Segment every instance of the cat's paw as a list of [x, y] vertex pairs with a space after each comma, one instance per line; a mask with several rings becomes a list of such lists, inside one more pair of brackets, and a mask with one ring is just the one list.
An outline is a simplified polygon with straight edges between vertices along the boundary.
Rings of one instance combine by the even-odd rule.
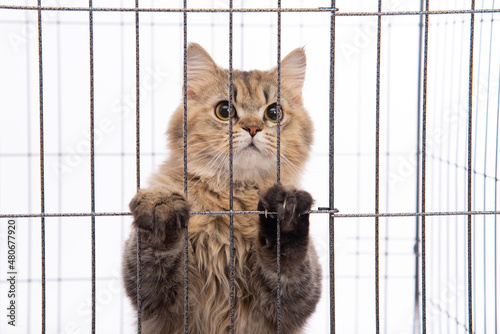
[[189, 219], [189, 205], [182, 193], [169, 191], [168, 189], [160, 188], [150, 188], [148, 189], [142, 189], [134, 196], [129, 205], [134, 218], [134, 226], [140, 230], [146, 233], [151, 241], [161, 243], [176, 241], [180, 235], [182, 230], [186, 225]]
[[308, 217], [305, 217], [307, 212], [311, 209], [313, 202], [312, 196], [308, 192], [291, 188], [284, 187], [280, 184], [276, 184], [265, 192], [260, 198], [258, 206], [258, 210], [267, 212], [263, 215], [261, 215], [261, 221], [270, 223], [277, 220], [281, 221], [282, 232], [290, 232], [296, 230], [299, 225], [304, 223], [308, 224]]

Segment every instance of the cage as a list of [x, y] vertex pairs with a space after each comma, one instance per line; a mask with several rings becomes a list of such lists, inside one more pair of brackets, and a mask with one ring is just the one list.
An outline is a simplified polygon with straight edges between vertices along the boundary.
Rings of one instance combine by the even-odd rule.
[[[184, 51], [188, 42], [200, 42], [221, 66], [239, 69], [266, 69], [277, 65], [281, 56], [297, 47], [304, 47], [309, 61], [303, 99], [315, 123], [315, 141], [311, 158], [302, 180], [303, 188], [313, 194], [317, 207], [328, 208], [311, 213], [311, 232], [324, 271], [322, 298], [307, 326], [306, 333], [391, 333], [498, 332], [497, 264], [498, 168], [500, 81], [500, 4], [494, 0], [473, 1], [386, 1], [218, 0], [205, 1], [111, 0], [27, 0], [23, 1], [1, 0], [0, 7], [1, 64], [0, 97], [0, 304], [5, 313], [0, 324], [1, 333], [135, 333], [140, 318], [124, 295], [120, 275], [121, 250], [132, 220], [127, 205], [139, 187], [146, 187], [148, 177], [167, 154], [164, 134], [169, 117], [182, 100]], [[14, 327], [8, 308], [15, 301]]]

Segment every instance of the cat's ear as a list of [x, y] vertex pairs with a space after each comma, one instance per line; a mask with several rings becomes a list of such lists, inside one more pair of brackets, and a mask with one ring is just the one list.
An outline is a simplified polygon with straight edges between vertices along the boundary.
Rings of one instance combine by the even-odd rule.
[[208, 82], [212, 80], [217, 68], [216, 64], [208, 53], [199, 44], [193, 43], [188, 46], [187, 53], [187, 97], [194, 98], [202, 87]]
[[281, 65], [281, 79], [283, 84], [290, 88], [293, 94], [293, 99], [297, 98], [301, 101], [303, 83], [304, 85], [306, 66], [306, 56], [304, 50], [301, 48], [297, 48], [291, 52], [282, 60]]

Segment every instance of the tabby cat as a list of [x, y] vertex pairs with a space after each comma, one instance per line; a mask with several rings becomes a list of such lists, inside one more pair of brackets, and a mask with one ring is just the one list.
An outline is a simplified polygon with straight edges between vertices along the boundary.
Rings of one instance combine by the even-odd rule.
[[[142, 260], [142, 332], [148, 334], [184, 333], [184, 231], [188, 225], [189, 275], [189, 334], [213, 334], [228, 333], [230, 329], [230, 258], [229, 215], [190, 215], [189, 211], [229, 211], [229, 143], [228, 70], [220, 68], [200, 45], [190, 44], [187, 51], [187, 170], [189, 197], [183, 194], [183, 106], [178, 107], [171, 120], [167, 132], [171, 155], [151, 178], [150, 187], [140, 190], [131, 201], [130, 206], [134, 219], [130, 237], [126, 243], [123, 259], [123, 278], [126, 291], [132, 303], [136, 306], [136, 233], [141, 230]], [[303, 49], [295, 49], [281, 61], [281, 109], [277, 110], [277, 70], [261, 71], [233, 71], [234, 210], [260, 210], [267, 213], [259, 215], [234, 215], [234, 239], [235, 333], [264, 334], [277, 332], [277, 220], [281, 221], [281, 333], [301, 333], [308, 317], [313, 313], [321, 294], [321, 270], [316, 253], [309, 236], [309, 211], [313, 202], [311, 194], [295, 188], [310, 150], [313, 129], [311, 119], [303, 106], [302, 91], [305, 76], [306, 58]], [[277, 120], [279, 116], [281, 133], [281, 183], [276, 184]]]

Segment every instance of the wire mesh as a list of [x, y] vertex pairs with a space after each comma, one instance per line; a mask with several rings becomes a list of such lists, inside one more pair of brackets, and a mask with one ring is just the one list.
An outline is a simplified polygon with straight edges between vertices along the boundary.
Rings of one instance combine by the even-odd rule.
[[[196, 26], [196, 15], [221, 15], [227, 18], [229, 52], [227, 52], [230, 87], [227, 95], [231, 109], [233, 56], [237, 47], [233, 47], [233, 30], [238, 28], [233, 22], [237, 15], [241, 23], [241, 34], [251, 25], [243, 22], [244, 15], [272, 15], [272, 23], [257, 23], [256, 26], [269, 26], [275, 40], [268, 49], [275, 49], [277, 62], [272, 58], [271, 65], [277, 66], [278, 101], [280, 107], [280, 59], [281, 61], [282, 36], [293, 24], [281, 22], [285, 14], [328, 18], [319, 27], [328, 33], [328, 60], [322, 64], [328, 69], [327, 135], [318, 140], [326, 142], [329, 180], [326, 196], [321, 197], [329, 206], [309, 212], [325, 214], [328, 218], [328, 329], [331, 332], [392, 332], [395, 328], [410, 328], [413, 332], [456, 330], [457, 332], [497, 331], [497, 241], [498, 127], [499, 127], [500, 71], [498, 62], [498, 27], [495, 24], [500, 11], [495, 1], [483, 1], [479, 9], [475, 1], [464, 2], [464, 7], [430, 9], [429, 1], [419, 1], [419, 10], [380, 0], [376, 11], [370, 6], [338, 8], [334, 0], [329, 6], [320, 3], [317, 8], [281, 7], [281, 1], [259, 8], [245, 8], [241, 0], [211, 8], [189, 7], [186, 0], [177, 8], [156, 8], [154, 1], [127, 7], [123, 0], [117, 8], [100, 1], [89, 0], [88, 6], [67, 6], [63, 2], [54, 5], [38, 0], [37, 5], [0, 4], [2, 19], [12, 13], [26, 14], [27, 19], [13, 19], [27, 30], [30, 22], [36, 22], [38, 57], [39, 138], [28, 138], [29, 145], [38, 142], [39, 152], [25, 152], [16, 148], [13, 153], [3, 146], [0, 151], [0, 176], [3, 184], [11, 185], [4, 179], [11, 175], [2, 170], [8, 159], [27, 158], [29, 166], [26, 178], [38, 179], [40, 210], [33, 210], [30, 203], [27, 208], [19, 209], [6, 200], [6, 191], [0, 193], [0, 218], [24, 220], [40, 218], [40, 280], [31, 276], [32, 265], [30, 263], [27, 279], [19, 280], [30, 289], [40, 284], [41, 307], [39, 311], [41, 333], [50, 332], [46, 322], [54, 317], [47, 311], [47, 286], [54, 281], [45, 277], [48, 270], [46, 261], [54, 261], [46, 255], [47, 223], [56, 218], [90, 218], [90, 276], [81, 280], [90, 280], [90, 331], [99, 332], [99, 309], [101, 306], [98, 284], [106, 279], [99, 276], [99, 219], [121, 218], [126, 225], [130, 213], [123, 210], [123, 202], [128, 199], [122, 184], [121, 207], [98, 206], [104, 202], [97, 188], [105, 181], [98, 177], [101, 159], [115, 155], [121, 160], [121, 183], [125, 183], [124, 173], [127, 156], [135, 159], [135, 187], [129, 187], [128, 194], [141, 187], [141, 175], [147, 175], [148, 166], [153, 170], [154, 156], [162, 151], [153, 143], [151, 153], [143, 151], [146, 133], [140, 130], [145, 126], [144, 119], [156, 114], [142, 111], [151, 106], [143, 97], [157, 90], [143, 85], [150, 78], [144, 76], [143, 58], [148, 38], [144, 31], [151, 30], [151, 40], [155, 39], [153, 26], [168, 26], [170, 19], [183, 39], [184, 189], [187, 197], [187, 29]], [[51, 190], [47, 193], [46, 169], [53, 157], [58, 159], [61, 180], [61, 159], [75, 154], [66, 153], [60, 147], [54, 152], [50, 136], [47, 149], [47, 125], [52, 130], [52, 117], [43, 97], [54, 93], [47, 89], [45, 68], [51, 63], [43, 54], [50, 52], [51, 20], [44, 21], [44, 15], [58, 13], [57, 26], [81, 25], [88, 29], [89, 49], [89, 89], [88, 161], [90, 174], [88, 208], [60, 205], [57, 209], [51, 203], [47, 211], [47, 201], [52, 202], [52, 195], [61, 198], [61, 188], [57, 195]], [[384, 116], [389, 124], [389, 102], [382, 99], [391, 87], [388, 78], [384, 78], [384, 66], [391, 68], [390, 55], [395, 44], [391, 24], [412, 25], [422, 37], [414, 39], [420, 43], [413, 67], [418, 68], [416, 83], [412, 88], [417, 96], [417, 122], [410, 125], [415, 130], [416, 166], [411, 166], [416, 180], [413, 203], [417, 203], [414, 213], [408, 205], [391, 206], [397, 193], [388, 186], [393, 160], [399, 153], [389, 141], [389, 134], [395, 140], [390, 124], [384, 129]], [[126, 133], [133, 131], [124, 117], [121, 119], [121, 150], [117, 153], [102, 151], [99, 146], [99, 112], [102, 86], [95, 86], [103, 67], [96, 67], [96, 53], [103, 46], [95, 41], [102, 26], [117, 26], [122, 33], [128, 24], [135, 28], [135, 152], [125, 152]], [[370, 60], [376, 89], [369, 104], [375, 141], [367, 154], [363, 143], [356, 148], [342, 149], [343, 139], [348, 138], [342, 129], [347, 119], [341, 114], [345, 109], [341, 93], [345, 91], [338, 85], [345, 82], [345, 73], [338, 68], [338, 57], [347, 53], [345, 36], [338, 36], [338, 24], [350, 27], [351, 32], [370, 24], [369, 19], [376, 20], [375, 45], [361, 47], [364, 57], [358, 56], [360, 79], [366, 75], [363, 63]], [[389, 226], [408, 225], [404, 217], [416, 220], [416, 234], [407, 242], [416, 248], [410, 252], [414, 263], [414, 275], [407, 276], [415, 284], [411, 325], [394, 325], [395, 311], [389, 306], [390, 279], [398, 279], [396, 274], [388, 274], [390, 259], [398, 255], [391, 251], [392, 243], [399, 240], [396, 232], [389, 233]], [[342, 161], [344, 153], [358, 162], [358, 178], [363, 179], [361, 166], [366, 160], [363, 155], [375, 159], [375, 176], [371, 181], [374, 205], [365, 206], [363, 181], [357, 181], [360, 205], [357, 207], [346, 205], [341, 193], [347, 189], [338, 180], [347, 176], [344, 162]], [[372, 325], [366, 327], [352, 313], [343, 321], [344, 310], [336, 311], [336, 304], [342, 308], [346, 300], [335, 280], [340, 280], [341, 287], [347, 284], [343, 280], [352, 280], [357, 283], [355, 309], [363, 314], [372, 313]], [[342, 240], [351, 228], [344, 223], [354, 220], [356, 224], [356, 273], [353, 276], [345, 267], [346, 252], [339, 252], [335, 243]], [[374, 220], [371, 251], [366, 252], [373, 259], [371, 275], [359, 273], [364, 262], [361, 249], [365, 244], [362, 230], [368, 219]], [[445, 103], [454, 104], [463, 95], [461, 83], [467, 71], [467, 118], [460, 114], [449, 117], [442, 111]], [[233, 245], [233, 215], [263, 213], [258, 211], [233, 211], [232, 182], [229, 190], [230, 211], [191, 212], [192, 215], [230, 215], [230, 238]], [[184, 236], [185, 309], [184, 309], [184, 331], [188, 332], [188, 228]], [[359, 308], [365, 280], [373, 280], [373, 308]], [[231, 332], [234, 332], [234, 297], [233, 247], [231, 246]], [[138, 274], [137, 322], [141, 333], [141, 274], [139, 265]], [[88, 14], [88, 21], [72, 23], [70, 19], [62, 23], [59, 15]], [[56, 301], [59, 332], [64, 323], [63, 301]], [[439, 142], [436, 144], [436, 128], [442, 128], [448, 136], [445, 140], [446, 148]], [[280, 181], [280, 126], [278, 117], [277, 180]], [[70, 278], [61, 278], [64, 261], [58, 263], [57, 281], [69, 282]], [[32, 159], [39, 159], [39, 176], [33, 177]], [[38, 310], [27, 307], [27, 327]], [[278, 292], [276, 301], [279, 318], [277, 332], [280, 332], [281, 300]], [[468, 47], [458, 36], [468, 33], [465, 27], [470, 22]], [[459, 50], [460, 61], [445, 48], [450, 47], [448, 37], [452, 38], [450, 51]], [[140, 234], [137, 235], [138, 263], [141, 262]], [[277, 257], [278, 291], [280, 291], [280, 257]], [[31, 134], [29, 106], [25, 133]], [[32, 192], [36, 190], [36, 183], [27, 186], [31, 204]], [[233, 152], [231, 121], [228, 130], [230, 135], [230, 152]], [[33, 57], [26, 42], [26, 62]], [[105, 15], [121, 15], [121, 23]], [[27, 90], [34, 75], [26, 74]], [[334, 197], [342, 210], [338, 213], [334, 209]], [[300, 24], [299, 29], [315, 25], [311, 22]], [[213, 35], [221, 33], [212, 22]], [[125, 323], [123, 310], [120, 311], [120, 323]], [[153, 156], [151, 164], [140, 158]], [[29, 18], [31, 11], [37, 14], [36, 20]], [[26, 327], [29, 333], [39, 328]], [[64, 290], [58, 287], [59, 299]], [[363, 131], [356, 131], [360, 139]], [[56, 235], [64, 236], [60, 229]], [[232, 153], [230, 154], [230, 166], [232, 166]], [[120, 52], [124, 54], [122, 42]]]

